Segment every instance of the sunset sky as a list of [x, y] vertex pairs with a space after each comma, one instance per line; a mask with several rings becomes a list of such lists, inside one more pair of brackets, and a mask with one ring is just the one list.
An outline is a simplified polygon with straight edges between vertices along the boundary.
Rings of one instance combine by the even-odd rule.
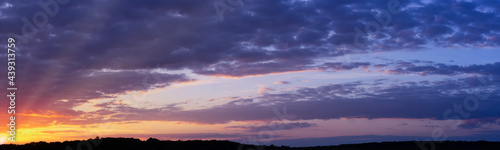
[[[17, 85], [16, 114], [17, 144], [41, 141], [79, 140], [97, 137], [131, 137], [145, 139], [152, 137], [163, 140], [217, 139], [256, 144], [307, 146], [366, 142], [424, 140], [436, 140], [477, 140], [500, 141], [500, 1], [444, 0], [425, 0], [419, 1], [391, 0], [370, 1], [356, 0], [337, 1], [329, 0], [242, 0], [177, 0], [129, 1], [109, 0], [42, 0], [38, 1], [18, 0], [1, 0], [0, 5], [0, 44], [6, 50], [8, 37], [16, 38], [16, 79]], [[1, 82], [7, 95], [7, 52], [1, 54]], [[10, 116], [7, 112], [9, 101], [6, 96], [0, 104], [0, 123], [7, 124]], [[0, 129], [0, 143], [6, 143], [8, 126], [2, 125]]]

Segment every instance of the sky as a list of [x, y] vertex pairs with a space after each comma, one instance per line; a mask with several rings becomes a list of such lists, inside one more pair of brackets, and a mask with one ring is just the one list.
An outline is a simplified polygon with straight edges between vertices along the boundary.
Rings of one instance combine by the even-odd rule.
[[[187, 1], [161, 0], [144, 1], [92, 0], [85, 1], [63, 0], [1, 0], [0, 5], [0, 45], [7, 49], [7, 38], [16, 38], [16, 85], [17, 89], [16, 108], [16, 144], [43, 141], [49, 142], [104, 137], [131, 137], [145, 139], [152, 137], [162, 140], [216, 139], [267, 145], [311, 146], [369, 142], [423, 140], [477, 140], [500, 141], [500, 50], [500, 1], [446, 0], [385, 0], [377, 1], [355, 0], [344, 1], [314, 0], [194, 0]], [[6, 96], [0, 104], [0, 122], [7, 124], [10, 116], [7, 112], [9, 102]], [[0, 126], [0, 143], [8, 143], [8, 126]], [[0, 79], [0, 83], [7, 87], [8, 80], [6, 76]], [[0, 58], [7, 60], [7, 53], [1, 53]], [[1, 74], [7, 74], [7, 69], [0, 69]], [[2, 66], [7, 66], [7, 61], [0, 61]]]

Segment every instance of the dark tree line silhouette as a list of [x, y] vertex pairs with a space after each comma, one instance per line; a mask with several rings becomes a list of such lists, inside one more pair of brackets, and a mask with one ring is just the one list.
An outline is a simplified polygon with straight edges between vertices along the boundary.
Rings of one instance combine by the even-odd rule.
[[279, 146], [269, 145], [271, 146], [263, 146], [243, 144], [225, 140], [199, 140], [177, 141], [161, 141], [157, 139], [151, 138], [145, 141], [132, 138], [97, 138], [80, 141], [74, 141], [54, 142], [48, 143], [43, 141], [39, 142], [34, 142], [22, 145], [16, 145], [10, 144], [4, 145], [0, 145], [0, 150], [426, 150], [424, 149], [433, 150], [500, 150], [500, 142], [476, 141], [453, 141], [433, 142], [435, 148], [427, 147], [421, 148], [414, 141], [398, 142], [365, 143], [361, 144], [346, 144], [334, 146], [299, 147]]

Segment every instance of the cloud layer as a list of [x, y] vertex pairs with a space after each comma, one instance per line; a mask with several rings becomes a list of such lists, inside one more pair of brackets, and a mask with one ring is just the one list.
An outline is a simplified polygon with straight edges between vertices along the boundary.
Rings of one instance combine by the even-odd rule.
[[[336, 61], [341, 57], [352, 54], [370, 55], [382, 52], [417, 51], [427, 48], [497, 48], [500, 44], [500, 1], [455, 1], [451, 0], [426, 2], [401, 0], [381, 1], [342, 1], [260, 0], [244, 1], [242, 5], [224, 13], [221, 21], [211, 1], [203, 0], [177, 1], [104, 0], [70, 1], [66, 4], [51, 0], [45, 2], [58, 5], [57, 12], [50, 14], [36, 1], [22, 2], [18, 1], [0, 2], [0, 40], [13, 36], [17, 39], [17, 85], [20, 90], [19, 97], [23, 101], [18, 104], [25, 120], [34, 124], [48, 124], [54, 122], [79, 125], [108, 122], [135, 121], [181, 121], [202, 124], [222, 124], [234, 121], [260, 121], [283, 117], [296, 122], [280, 124], [287, 129], [309, 128], [316, 125], [306, 121], [312, 119], [365, 118], [393, 118], [470, 119], [462, 128], [475, 128], [499, 118], [500, 112], [496, 111], [500, 106], [498, 87], [500, 83], [500, 62], [481, 64], [456, 65], [422, 59], [410, 61], [393, 60], [381, 62], [366, 60]], [[364, 80], [334, 84], [329, 83], [314, 87], [294, 87], [292, 91], [275, 88], [296, 86], [296, 80], [282, 79], [274, 81], [275, 87], [261, 87], [257, 96], [233, 96], [233, 101], [199, 109], [186, 109], [177, 102], [153, 108], [143, 108], [133, 107], [116, 96], [130, 92], [145, 92], [177, 84], [199, 80], [194, 76], [238, 77], [261, 76], [280, 73], [315, 71], [339, 73], [360, 70], [382, 72], [395, 76], [440, 77], [447, 80], [396, 81], [388, 77], [373, 81]], [[92, 106], [95, 110], [77, 111], [72, 108], [88, 104], [91, 100], [111, 98]], [[209, 137], [232, 138], [239, 134], [200, 134], [189, 137]], [[262, 130], [263, 126], [249, 126], [231, 126], [248, 132]], [[474, 101], [468, 101], [470, 96], [478, 98], [477, 109]], [[461, 114], [458, 109], [466, 109], [468, 115]], [[47, 13], [48, 18], [37, 17], [41, 13]], [[0, 84], [6, 85], [7, 79], [2, 77]], [[7, 108], [8, 103], [0, 103], [0, 107]], [[0, 54], [0, 59], [6, 59], [6, 54]], [[0, 73], [6, 74], [6, 70], [1, 68]], [[0, 45], [6, 45], [4, 40]], [[0, 64], [6, 66], [5, 61]]]

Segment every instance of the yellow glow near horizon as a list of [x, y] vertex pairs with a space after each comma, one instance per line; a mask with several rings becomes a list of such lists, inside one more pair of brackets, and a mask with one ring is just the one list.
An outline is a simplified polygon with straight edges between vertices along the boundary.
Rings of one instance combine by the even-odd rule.
[[211, 131], [217, 133], [231, 132], [223, 129], [228, 124], [200, 124], [183, 122], [173, 121], [142, 121], [138, 122], [118, 122], [96, 123], [83, 126], [77, 125], [71, 125], [55, 124], [43, 127], [25, 128], [16, 129], [16, 140], [14, 143], [7, 140], [8, 134], [0, 134], [0, 144], [24, 144], [26, 143], [43, 141], [48, 142], [58, 142], [76, 140], [84, 140], [98, 136], [101, 137], [134, 137], [134, 135], [150, 135], [153, 137], [157, 134], [179, 134], [202, 133], [207, 133], [207, 131]]

